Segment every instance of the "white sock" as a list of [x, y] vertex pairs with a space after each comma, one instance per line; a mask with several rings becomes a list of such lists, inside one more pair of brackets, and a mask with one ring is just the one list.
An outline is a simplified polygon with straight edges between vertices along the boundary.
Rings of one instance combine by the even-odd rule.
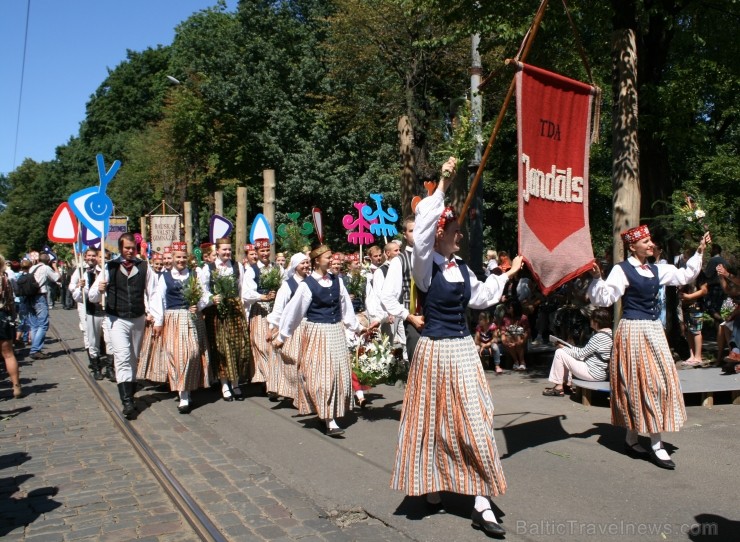
[[481, 496], [476, 496], [475, 501], [474, 507], [477, 511], [482, 513], [483, 520], [495, 523], [499, 523], [498, 522], [491, 508], [490, 502], [487, 497]]
[[236, 396], [242, 395], [242, 393], [240, 388], [238, 385], [234, 385], [232, 388], [233, 390], [233, 394]]
[[359, 400], [365, 399], [364, 398], [364, 391], [362, 390], [357, 390], [355, 393], [356, 398]]
[[181, 391], [180, 393], [179, 391], [180, 401], [179, 406], [181, 407], [188, 406], [190, 402], [190, 392], [188, 391]]
[[670, 457], [666, 450], [662, 448], [661, 433], [651, 433], [650, 435], [652, 448], [655, 454], [659, 459], [664, 460], [670, 460]]
[[325, 420], [327, 428], [332, 429], [338, 429], [339, 427], [335, 420], [333, 419], [329, 420]]
[[222, 391], [223, 396], [225, 397], [229, 397], [231, 396], [231, 392], [228, 380], [225, 379], [221, 379]]
[[633, 446], [638, 443], [638, 433], [635, 431], [631, 430], [627, 430], [626, 439], [626, 444], [629, 446]]

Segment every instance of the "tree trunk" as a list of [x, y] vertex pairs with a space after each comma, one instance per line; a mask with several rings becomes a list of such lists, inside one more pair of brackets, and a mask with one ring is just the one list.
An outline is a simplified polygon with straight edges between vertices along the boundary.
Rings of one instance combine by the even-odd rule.
[[615, 264], [624, 259], [623, 243], [620, 238], [620, 232], [639, 224], [641, 199], [639, 168], [638, 124], [637, 63], [635, 32], [631, 29], [617, 29], [613, 38], [613, 80], [614, 102], [613, 127], [613, 160], [612, 175], [613, 197], [613, 235], [614, 243], [613, 260]]
[[413, 129], [408, 116], [405, 115], [400, 117], [398, 123], [399, 145], [399, 151], [401, 163], [401, 178], [400, 183], [401, 205], [402, 215], [399, 220], [399, 224], [402, 224], [403, 218], [411, 214], [411, 200], [416, 194], [415, 160], [413, 151], [414, 143]]

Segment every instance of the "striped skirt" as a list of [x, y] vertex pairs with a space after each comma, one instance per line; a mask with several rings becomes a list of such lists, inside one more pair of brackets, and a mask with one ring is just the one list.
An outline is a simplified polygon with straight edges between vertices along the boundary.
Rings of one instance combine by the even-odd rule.
[[351, 384], [351, 368], [349, 352], [346, 342], [342, 323], [327, 324], [305, 321], [296, 333], [300, 333], [302, 347], [297, 369], [300, 383], [304, 388], [305, 393], [297, 393], [296, 406], [301, 414], [317, 413], [318, 417], [323, 420], [343, 417], [348, 409], [350, 409], [353, 396]]
[[168, 374], [171, 391], [189, 391], [210, 386], [210, 367], [205, 328], [205, 324], [200, 316], [194, 319], [188, 310], [168, 310], [165, 314], [163, 333], [164, 341], [163, 346], [169, 361], [169, 370]]
[[271, 371], [272, 371], [269, 381], [273, 382], [275, 389], [271, 390], [283, 397], [287, 397], [295, 400], [297, 392], [298, 382], [297, 363], [301, 355], [301, 344], [300, 335], [303, 330], [300, 326], [293, 335], [285, 341], [284, 345], [279, 351], [271, 347], [271, 352], [274, 357], [270, 362]]
[[253, 383], [266, 382], [268, 392], [275, 392], [274, 385], [271, 379], [272, 346], [267, 340], [269, 325], [266, 317], [269, 313], [262, 303], [255, 303], [251, 308], [249, 319], [249, 333], [253, 359], [251, 381]]
[[215, 367], [217, 372], [216, 376], [237, 383], [247, 376], [250, 359], [250, 343], [248, 335], [248, 326], [244, 312], [241, 307], [241, 299], [229, 299], [224, 302], [231, 302], [234, 309], [228, 317], [222, 318], [218, 315], [216, 307], [208, 307], [204, 310], [207, 341], [210, 348], [210, 361]]
[[433, 340], [423, 336], [418, 342], [411, 365], [402, 409], [394, 470], [392, 476], [391, 487], [413, 496], [438, 491], [445, 491], [470, 495], [496, 496], [505, 493], [507, 486], [495, 443], [493, 423], [494, 411], [491, 393], [472, 337]]
[[144, 331], [141, 350], [139, 356], [136, 374], [136, 380], [146, 380], [152, 382], [163, 383], [168, 382], [169, 360], [163, 347], [163, 336], [154, 339], [153, 330], [154, 327], [151, 322], [147, 322]]
[[621, 319], [615, 334], [613, 353], [610, 365], [611, 402], [612, 424], [642, 433], [655, 433], [667, 431], [678, 431], [687, 419], [680, 383], [666, 337], [660, 321]]

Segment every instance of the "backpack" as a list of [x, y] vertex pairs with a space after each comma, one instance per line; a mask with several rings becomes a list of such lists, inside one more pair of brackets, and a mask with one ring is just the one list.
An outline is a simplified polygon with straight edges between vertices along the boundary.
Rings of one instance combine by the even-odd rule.
[[24, 273], [17, 277], [16, 282], [15, 294], [19, 297], [34, 297], [40, 295], [40, 287], [33, 272], [38, 267], [36, 266], [30, 269], [28, 273]]

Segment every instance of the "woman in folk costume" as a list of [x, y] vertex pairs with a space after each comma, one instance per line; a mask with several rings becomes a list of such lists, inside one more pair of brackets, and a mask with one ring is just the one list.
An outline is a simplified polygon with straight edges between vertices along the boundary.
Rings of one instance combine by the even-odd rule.
[[[143, 380], [158, 383], [166, 383], [168, 379], [169, 364], [163, 349], [163, 337], [159, 334], [154, 332], [154, 317], [152, 313], [151, 299], [145, 297], [146, 307], [146, 322], [136, 374], [136, 381]], [[158, 272], [153, 264], [154, 258], [150, 264], [150, 268], [155, 275], [157, 285], [162, 279], [162, 275], [169, 270], [161, 265]], [[170, 262], [170, 270], [172, 259], [172, 246], [165, 246], [162, 251]], [[160, 256], [159, 261], [164, 262], [164, 257]]]
[[208, 305], [204, 310], [206, 332], [210, 350], [210, 362], [216, 366], [221, 385], [222, 396], [225, 401], [243, 400], [243, 395], [239, 386], [240, 380], [247, 376], [250, 357], [250, 350], [247, 321], [241, 296], [241, 280], [239, 266], [231, 257], [231, 241], [227, 238], [217, 238], [216, 243], [216, 260], [203, 267], [200, 276], [202, 287], [208, 297]]
[[[352, 399], [351, 374], [351, 363], [343, 327], [359, 333], [374, 329], [377, 325], [364, 328], [357, 320], [347, 291], [341, 279], [329, 273], [332, 252], [327, 245], [319, 244], [309, 254], [314, 270], [298, 287], [294, 296], [284, 309], [279, 326], [278, 337], [272, 341], [274, 347], [280, 349], [288, 338], [299, 330], [302, 349], [299, 359], [298, 378], [305, 386], [306, 395], [311, 408], [326, 425], [326, 434], [333, 437], [343, 434], [344, 430], [337, 425], [336, 418], [344, 417]], [[304, 316], [307, 320], [301, 325]]]
[[276, 398], [275, 384], [272, 380], [273, 371], [270, 365], [272, 358], [271, 352], [272, 348], [268, 341], [268, 323], [267, 318], [276, 295], [276, 291], [264, 291], [260, 289], [260, 278], [262, 274], [270, 271], [275, 265], [270, 262], [271, 243], [268, 239], [264, 238], [255, 240], [254, 246], [257, 251], [258, 261], [245, 267], [242, 288], [242, 299], [249, 315], [249, 336], [251, 345], [253, 364], [251, 370], [251, 383], [265, 383], [266, 390], [272, 398]]
[[[612, 424], [627, 428], [625, 453], [634, 457], [649, 457], [660, 468], [675, 469], [674, 463], [661, 443], [661, 433], [665, 431], [678, 431], [687, 419], [680, 384], [666, 337], [659, 318], [658, 291], [662, 285], [683, 286], [694, 280], [701, 270], [703, 249], [711, 240], [710, 235], [705, 233], [695, 253], [681, 269], [669, 264], [648, 264], [647, 259], [654, 254], [654, 246], [647, 226], [643, 225], [623, 232], [622, 239], [630, 254], [628, 259], [614, 266], [606, 280], [602, 279], [598, 263], [594, 262], [591, 273], [594, 278], [587, 293], [594, 306], [608, 307], [621, 298], [623, 313], [614, 337], [614, 347], [610, 364], [610, 371]], [[649, 433], [652, 447], [647, 451], [638, 444], [638, 433]]]
[[[301, 349], [300, 330], [286, 340], [282, 349], [269, 348], [273, 357], [270, 364], [273, 374], [270, 380], [275, 383], [275, 392], [278, 396], [292, 398], [297, 408], [302, 403], [306, 406], [305, 393], [300, 395], [304, 400], [298, 400], [298, 383], [297, 364], [300, 358]], [[311, 271], [310, 260], [307, 254], [297, 253], [291, 257], [286, 277], [276, 295], [273, 311], [266, 317], [269, 324], [268, 341], [272, 341], [278, 333], [281, 316], [288, 303], [294, 296], [300, 284]], [[311, 410], [300, 412], [304, 414], [310, 414]]]
[[[194, 272], [188, 269], [187, 246], [185, 242], [176, 242], [172, 244], [173, 268], [169, 271], [164, 271], [158, 283], [156, 294], [150, 302], [150, 308], [154, 321], [154, 333], [161, 335], [163, 344], [159, 355], [167, 361], [168, 377], [171, 390], [179, 392], [180, 401], [178, 407], [179, 413], [186, 414], [191, 410], [191, 391], [209, 385], [209, 358], [207, 346], [205, 325], [199, 313], [207, 305], [208, 300]], [[200, 292], [200, 299], [191, 305], [193, 299], [186, 298], [186, 290], [192, 289], [191, 280], [197, 285], [193, 294]]]
[[484, 309], [498, 302], [508, 279], [520, 269], [523, 259], [516, 256], [509, 271], [501, 276], [493, 275], [481, 283], [463, 261], [455, 257], [462, 236], [455, 211], [444, 205], [445, 192], [454, 176], [456, 161], [451, 157], [442, 167], [442, 177], [434, 194], [421, 201], [417, 207], [414, 233], [413, 278], [423, 297], [424, 326], [411, 363], [402, 410], [391, 487], [412, 496], [426, 495], [427, 506], [435, 512], [442, 508], [439, 492], [444, 491], [476, 496], [472, 516], [473, 526], [495, 536], [505, 533], [491, 509], [489, 498], [505, 493], [506, 485], [493, 434], [494, 409], [491, 394], [476, 346], [468, 328], [465, 316], [466, 308]]

